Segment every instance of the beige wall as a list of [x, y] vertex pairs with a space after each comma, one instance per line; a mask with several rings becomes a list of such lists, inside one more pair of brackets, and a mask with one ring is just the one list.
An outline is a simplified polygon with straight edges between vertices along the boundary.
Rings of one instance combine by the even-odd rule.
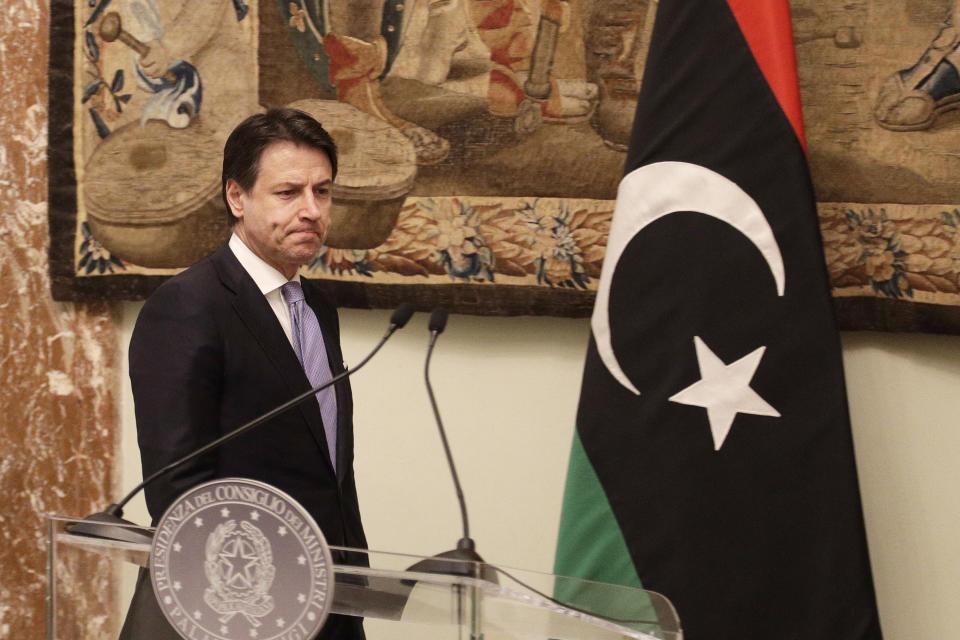
[[[845, 333], [844, 356], [871, 555], [886, 639], [953, 638], [960, 627], [960, 579], [960, 497], [960, 426], [957, 419], [960, 382], [960, 337]], [[545, 318], [484, 318], [454, 315], [436, 348], [431, 374], [467, 500], [472, 534], [487, 561], [545, 572], [551, 572], [562, 491], [589, 329], [589, 321]], [[429, 555], [453, 547], [460, 534], [458, 509], [421, 376], [427, 341], [426, 314], [418, 314], [353, 381], [356, 401], [357, 473], [363, 513], [371, 549]], [[375, 343], [388, 323], [389, 311], [342, 310], [343, 344], [348, 364], [357, 362]], [[125, 485], [132, 486], [137, 477], [136, 446], [124, 450]], [[121, 341], [125, 344], [139, 304], [124, 305]], [[123, 442], [129, 446], [134, 438], [132, 418], [126, 416]], [[123, 404], [129, 410], [128, 391]]]
[[856, 450], [872, 562], [885, 637], [889, 640], [912, 638], [946, 639], [957, 637], [960, 624], [960, 512], [960, 337], [899, 334], [849, 334], [844, 335], [844, 356]]

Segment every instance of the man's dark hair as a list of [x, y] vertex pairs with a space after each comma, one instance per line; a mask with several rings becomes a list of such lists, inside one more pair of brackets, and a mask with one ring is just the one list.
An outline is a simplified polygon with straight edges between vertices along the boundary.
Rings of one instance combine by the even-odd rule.
[[234, 129], [225, 143], [222, 172], [222, 196], [231, 225], [236, 222], [226, 198], [226, 187], [228, 180], [234, 179], [245, 192], [249, 192], [255, 184], [259, 170], [259, 161], [264, 149], [275, 142], [288, 142], [316, 149], [325, 153], [331, 164], [333, 179], [337, 175], [337, 150], [333, 139], [317, 120], [302, 111], [289, 108], [273, 108], [264, 113], [255, 114], [247, 118]]

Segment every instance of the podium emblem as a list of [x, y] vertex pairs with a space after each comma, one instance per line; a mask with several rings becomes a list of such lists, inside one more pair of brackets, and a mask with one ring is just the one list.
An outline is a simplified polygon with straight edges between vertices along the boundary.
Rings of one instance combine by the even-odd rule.
[[276, 571], [272, 561], [272, 548], [266, 536], [255, 526], [244, 520], [238, 528], [234, 519], [219, 525], [208, 537], [206, 547], [205, 574], [211, 586], [204, 592], [204, 601], [227, 621], [236, 613], [244, 614], [253, 626], [260, 626], [259, 619], [274, 611], [273, 599], [268, 593], [274, 579]]
[[290, 496], [264, 483], [247, 479], [234, 478], [211, 481], [193, 488], [175, 501], [159, 521], [151, 551], [151, 579], [160, 608], [174, 629], [185, 639], [204, 637], [215, 639], [292, 640], [313, 637], [322, 628], [331, 607], [333, 587], [332, 563], [328, 545], [313, 518]]

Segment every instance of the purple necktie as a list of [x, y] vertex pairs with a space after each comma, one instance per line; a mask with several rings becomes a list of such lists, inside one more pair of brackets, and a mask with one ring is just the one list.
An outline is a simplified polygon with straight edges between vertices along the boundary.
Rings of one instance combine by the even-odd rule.
[[[306, 303], [300, 282], [292, 281], [281, 286], [282, 295], [290, 310], [292, 334], [294, 350], [303, 367], [311, 386], [315, 387], [331, 378], [331, 371], [320, 326], [312, 309]], [[319, 405], [332, 465], [336, 471], [337, 404], [334, 387], [330, 386], [316, 394]]]

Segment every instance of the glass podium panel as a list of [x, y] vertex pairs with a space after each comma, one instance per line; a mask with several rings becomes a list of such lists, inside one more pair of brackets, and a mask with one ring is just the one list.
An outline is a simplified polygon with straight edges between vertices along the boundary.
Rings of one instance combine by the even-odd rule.
[[[332, 613], [363, 617], [368, 640], [418, 639], [547, 640], [609, 640], [629, 638], [644, 640], [682, 640], [682, 632], [674, 608], [664, 596], [649, 591], [523, 570], [444, 558], [441, 562], [420, 556], [330, 547], [334, 562]], [[150, 546], [147, 542], [131, 542], [72, 534], [69, 526], [79, 521], [51, 515], [48, 519], [48, 640], [116, 639], [123, 622], [139, 569], [148, 565]], [[92, 594], [84, 586], [95, 573], [101, 594]], [[89, 606], [90, 596], [96, 596], [100, 607], [96, 612]]]

